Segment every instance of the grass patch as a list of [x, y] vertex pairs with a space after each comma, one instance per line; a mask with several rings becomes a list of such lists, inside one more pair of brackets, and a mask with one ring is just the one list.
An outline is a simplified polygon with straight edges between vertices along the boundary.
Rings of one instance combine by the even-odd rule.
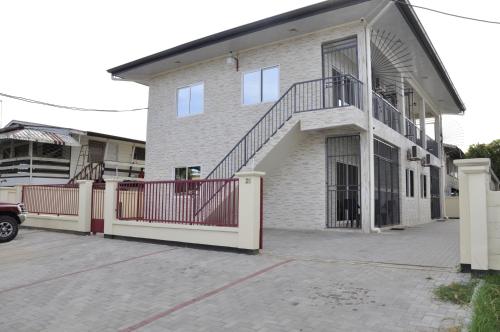
[[470, 331], [473, 332], [500, 331], [500, 275], [492, 275], [484, 277], [484, 284], [477, 292], [473, 305], [473, 309], [472, 322], [470, 327]]
[[454, 282], [449, 285], [444, 285], [437, 287], [434, 291], [434, 295], [440, 300], [445, 302], [449, 302], [460, 305], [468, 305], [471, 301], [474, 289], [478, 282], [477, 280], [472, 280], [465, 283], [458, 283]]

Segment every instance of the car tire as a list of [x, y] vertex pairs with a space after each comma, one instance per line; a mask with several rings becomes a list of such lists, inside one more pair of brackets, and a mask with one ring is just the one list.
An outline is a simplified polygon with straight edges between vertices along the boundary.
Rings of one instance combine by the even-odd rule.
[[14, 218], [10, 216], [6, 215], [0, 215], [0, 243], [8, 242], [14, 239], [17, 235], [19, 226], [18, 221]]

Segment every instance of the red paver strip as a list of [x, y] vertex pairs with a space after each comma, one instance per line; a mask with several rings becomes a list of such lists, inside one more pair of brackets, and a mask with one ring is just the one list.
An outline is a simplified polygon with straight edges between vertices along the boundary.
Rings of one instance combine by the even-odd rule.
[[48, 278], [42, 279], [29, 283], [0, 290], [0, 294], [6, 293], [11, 291], [20, 289], [51, 281], [83, 273], [88, 272], [107, 267], [126, 262], [162, 253], [178, 249], [179, 248], [170, 248], [168, 249], [154, 252], [138, 256], [136, 256], [125, 259], [104, 264], [89, 268], [69, 273], [66, 273], [61, 275]]
[[250, 279], [263, 274], [280, 266], [288, 263], [295, 260], [293, 259], [289, 259], [275, 264], [238, 279], [206, 293], [200, 295], [187, 301], [180, 303], [169, 309], [154, 315], [140, 322], [125, 328], [119, 330], [119, 332], [131, 332], [143, 327], [157, 320], [175, 312], [186, 307], [201, 301], [225, 290], [236, 285], [244, 282]]

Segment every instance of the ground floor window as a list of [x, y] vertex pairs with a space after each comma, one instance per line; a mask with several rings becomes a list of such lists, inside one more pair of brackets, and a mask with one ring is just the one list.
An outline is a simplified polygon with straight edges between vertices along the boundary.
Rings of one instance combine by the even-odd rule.
[[409, 197], [414, 197], [415, 192], [414, 183], [414, 171], [409, 169], [406, 169], [406, 196]]
[[421, 198], [427, 198], [427, 176], [423, 174], [421, 176], [421, 186], [420, 184], [421, 192]]
[[375, 179], [375, 226], [381, 227], [400, 224], [400, 208], [399, 175], [399, 149], [396, 147], [376, 138], [374, 141], [374, 157]]
[[175, 180], [195, 180], [200, 178], [201, 176], [201, 166], [191, 166], [187, 167], [176, 167], [175, 170]]

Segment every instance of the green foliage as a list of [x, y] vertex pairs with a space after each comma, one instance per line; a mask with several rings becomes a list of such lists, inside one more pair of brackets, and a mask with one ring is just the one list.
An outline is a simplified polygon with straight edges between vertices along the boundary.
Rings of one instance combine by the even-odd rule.
[[472, 322], [470, 328], [470, 332], [496, 331], [500, 331], [500, 275], [492, 275], [484, 278], [485, 283], [478, 291], [477, 296], [473, 304], [473, 311]]
[[492, 163], [491, 167], [497, 176], [500, 176], [500, 139], [498, 139], [493, 141], [488, 144], [475, 144], [471, 145], [465, 155], [466, 158], [490, 158]]
[[470, 303], [474, 289], [477, 283], [477, 280], [472, 280], [466, 283], [452, 283], [449, 285], [444, 285], [437, 287], [434, 291], [434, 295], [440, 300], [446, 302], [451, 302], [455, 304], [462, 305], [467, 305]]

